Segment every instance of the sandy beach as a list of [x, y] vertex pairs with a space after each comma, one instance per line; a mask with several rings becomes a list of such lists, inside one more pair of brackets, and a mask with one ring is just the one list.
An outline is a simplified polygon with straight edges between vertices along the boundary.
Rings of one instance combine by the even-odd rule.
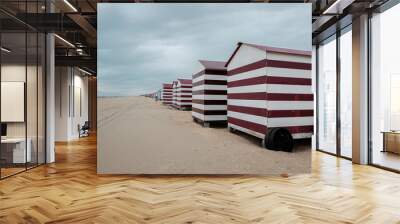
[[255, 138], [239, 133], [231, 133], [225, 128], [205, 128], [192, 121], [191, 111], [179, 111], [163, 105], [149, 98], [141, 97], [107, 97], [98, 99], [98, 173], [105, 174], [262, 174], [280, 174], [285, 173], [294, 174], [310, 172], [311, 148], [308, 144], [297, 144], [293, 153], [266, 150], [260, 146], [260, 141]]

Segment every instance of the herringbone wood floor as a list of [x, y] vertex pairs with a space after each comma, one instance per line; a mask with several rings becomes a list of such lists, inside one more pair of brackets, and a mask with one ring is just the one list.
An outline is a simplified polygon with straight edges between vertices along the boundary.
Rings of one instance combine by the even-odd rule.
[[313, 169], [311, 174], [293, 176], [289, 177], [229, 176], [96, 176], [96, 138], [90, 137], [79, 141], [57, 145], [57, 163], [40, 167], [10, 178], [0, 181], [0, 223], [179, 223], [374, 223], [400, 223], [400, 175], [366, 166], [353, 165], [348, 161], [317, 152], [313, 153]]

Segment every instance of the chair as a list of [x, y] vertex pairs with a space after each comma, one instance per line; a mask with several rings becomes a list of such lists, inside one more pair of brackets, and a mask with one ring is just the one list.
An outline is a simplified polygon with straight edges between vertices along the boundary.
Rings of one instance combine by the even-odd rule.
[[80, 125], [78, 125], [79, 133], [79, 138], [83, 137], [87, 137], [89, 134], [90, 124], [89, 126], [89, 121], [85, 121], [85, 122], [80, 128]]

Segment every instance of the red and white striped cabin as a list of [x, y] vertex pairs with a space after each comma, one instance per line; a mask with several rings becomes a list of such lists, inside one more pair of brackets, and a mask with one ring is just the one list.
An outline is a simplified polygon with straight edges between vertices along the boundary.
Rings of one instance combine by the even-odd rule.
[[192, 80], [190, 79], [179, 79], [177, 80], [176, 97], [176, 105], [178, 109], [185, 110], [190, 110], [192, 107]]
[[288, 130], [294, 139], [311, 138], [313, 131], [313, 101], [311, 67], [311, 52], [305, 51], [270, 47], [266, 46], [244, 43], [238, 43], [238, 46], [226, 64], [228, 72], [228, 127], [237, 130], [256, 136], [264, 140], [268, 132], [273, 128], [284, 128]]
[[177, 88], [178, 81], [173, 81], [172, 86], [172, 90], [173, 94], [172, 95], [172, 102], [171, 106], [177, 108], [178, 108], [177, 101], [177, 90], [178, 86]]
[[199, 60], [200, 67], [198, 72], [192, 76], [193, 88], [192, 116], [204, 123], [227, 123], [227, 74], [225, 64], [227, 62]]
[[172, 103], [172, 84], [163, 83], [165, 84], [163, 84], [162, 95], [162, 100], [163, 104], [167, 105], [171, 105]]

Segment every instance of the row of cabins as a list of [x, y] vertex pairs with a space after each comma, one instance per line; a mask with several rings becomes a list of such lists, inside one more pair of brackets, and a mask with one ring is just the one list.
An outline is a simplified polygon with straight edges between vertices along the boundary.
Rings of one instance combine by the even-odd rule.
[[200, 60], [198, 69], [190, 80], [178, 79], [175, 83], [163, 85], [163, 104], [171, 105], [179, 109], [192, 109], [192, 118], [205, 126], [216, 123], [227, 124], [228, 129], [232, 132], [239, 131], [249, 134], [261, 139], [264, 146], [270, 149], [291, 150], [293, 146], [293, 139], [311, 138], [313, 131], [313, 100], [311, 70], [311, 52], [271, 47], [240, 42], [227, 62]]
[[143, 96], [151, 98], [157, 99], [158, 94], [157, 96], [158, 92], [159, 91], [147, 94], [141, 95]]
[[192, 107], [192, 80], [190, 79], [178, 79], [172, 83], [173, 89], [173, 91], [172, 106], [176, 108], [176, 109], [185, 110], [190, 110]]
[[174, 85], [165, 83], [162, 87], [162, 96], [161, 101], [162, 99], [163, 104], [168, 105], [172, 105], [173, 101], [173, 86]]
[[211, 123], [227, 123], [227, 71], [225, 66], [226, 62], [212, 61], [200, 60], [200, 66], [199, 71], [192, 76], [193, 89], [192, 115], [195, 120], [200, 122], [207, 126]]

